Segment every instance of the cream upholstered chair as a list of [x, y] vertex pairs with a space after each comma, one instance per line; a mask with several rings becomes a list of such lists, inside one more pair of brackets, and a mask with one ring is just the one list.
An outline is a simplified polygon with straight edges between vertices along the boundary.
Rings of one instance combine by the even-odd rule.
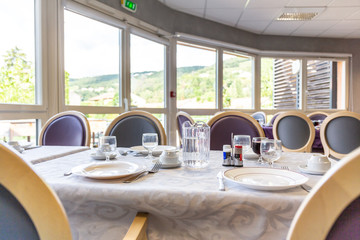
[[339, 159], [343, 158], [347, 154], [356, 148], [360, 146], [360, 114], [352, 112], [346, 111], [339, 111], [328, 116], [323, 122], [320, 129], [320, 136], [324, 151], [327, 156], [332, 156]]
[[[35, 239], [50, 240], [70, 240], [72, 237], [69, 222], [64, 209], [59, 199], [56, 194], [33, 170], [19, 155], [6, 146], [0, 143], [0, 235], [0, 239], [24, 239], [31, 240]], [[146, 233], [147, 223], [147, 213], [138, 213], [127, 232], [124, 238], [128, 240], [141, 239], [147, 239]]]
[[194, 121], [192, 117], [187, 113], [183, 111], [179, 111], [176, 115], [176, 122], [177, 130], [180, 142], [181, 145], [182, 143], [182, 126], [184, 122], [188, 121], [192, 124], [194, 124]]
[[360, 176], [359, 172], [360, 168], [360, 148], [358, 148], [334, 165], [319, 181], [304, 200], [297, 211], [290, 227], [287, 238], [289, 240], [297, 240], [320, 239], [334, 240], [339, 239], [345, 240], [360, 239]]
[[313, 124], [309, 118], [304, 114], [300, 112], [296, 111], [287, 111], [279, 114], [276, 118], [274, 122], [273, 129], [273, 133], [274, 139], [282, 141], [283, 150], [291, 152], [311, 152], [313, 143], [315, 138], [315, 129]]
[[250, 137], [265, 137], [264, 131], [260, 125], [253, 117], [248, 114], [237, 111], [226, 111], [215, 115], [207, 122], [210, 127], [210, 150], [222, 150], [223, 144], [231, 144], [231, 134], [236, 135], [250, 135]]
[[41, 130], [39, 137], [39, 145], [46, 145], [69, 146], [90, 146], [91, 135], [90, 126], [88, 120], [84, 114], [80, 112], [76, 111], [65, 111], [55, 115], [48, 120], [44, 125]]
[[107, 136], [116, 136], [117, 142], [117, 147], [130, 147], [135, 146], [142, 145], [142, 133], [158, 133], [158, 145], [165, 145], [167, 142], [165, 131], [160, 121], [150, 113], [145, 111], [135, 110], [121, 114], [113, 120], [107, 128], [104, 135]]
[[54, 191], [44, 182], [20, 156], [2, 144], [0, 144], [0, 230], [0, 239], [54, 239], [65, 240], [72, 239], [70, 227], [66, 214], [62, 205]]

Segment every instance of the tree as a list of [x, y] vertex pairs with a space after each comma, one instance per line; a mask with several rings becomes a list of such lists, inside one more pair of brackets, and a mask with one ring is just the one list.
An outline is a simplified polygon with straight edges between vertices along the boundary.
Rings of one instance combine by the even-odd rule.
[[26, 59], [26, 55], [17, 47], [16, 47], [6, 52], [4, 56], [4, 65], [0, 69], [0, 103], [14, 103], [31, 104], [35, 104], [35, 85], [34, 68], [32, 63]]

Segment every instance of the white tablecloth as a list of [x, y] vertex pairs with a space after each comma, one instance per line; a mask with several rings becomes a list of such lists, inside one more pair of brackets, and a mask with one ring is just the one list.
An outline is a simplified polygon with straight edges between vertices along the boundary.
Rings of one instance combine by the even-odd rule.
[[[119, 239], [125, 234], [136, 212], [142, 211], [149, 213], [148, 239], [253, 239], [276, 240], [285, 238], [294, 215], [307, 193], [299, 187], [281, 191], [260, 191], [244, 188], [237, 184], [226, 181], [226, 192], [218, 191], [218, 181], [216, 176], [219, 171], [229, 169], [222, 166], [222, 151], [212, 151], [209, 165], [206, 169], [192, 170], [183, 167], [172, 169], [162, 169], [157, 173], [148, 175], [135, 182], [126, 184], [118, 180], [95, 180], [73, 175], [66, 177], [62, 174], [75, 166], [92, 161], [89, 150], [33, 165], [34, 169], [54, 188], [61, 200], [67, 212], [71, 225], [74, 239], [102, 239], [106, 240]], [[304, 164], [311, 154], [305, 153], [285, 153], [276, 164], [289, 166], [291, 170], [297, 171], [297, 165]], [[145, 158], [127, 155], [118, 157], [118, 161], [127, 161], [145, 163]], [[310, 178], [309, 185], [314, 185], [322, 176], [306, 175]], [[255, 161], [245, 161], [244, 167], [255, 166]]]
[[51, 160], [68, 155], [70, 155], [78, 152], [85, 151], [90, 149], [89, 147], [77, 146], [41, 146], [39, 147], [33, 148], [23, 151], [20, 155], [24, 160], [28, 162], [33, 164], [37, 164], [46, 161]]

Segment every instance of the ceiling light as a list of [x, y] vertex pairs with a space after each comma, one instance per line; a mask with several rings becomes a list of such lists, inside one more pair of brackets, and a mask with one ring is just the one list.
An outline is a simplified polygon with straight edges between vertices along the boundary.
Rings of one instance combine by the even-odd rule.
[[285, 8], [283, 12], [276, 20], [283, 21], [307, 21], [311, 20], [325, 10], [325, 7], [293, 7], [291, 8]]

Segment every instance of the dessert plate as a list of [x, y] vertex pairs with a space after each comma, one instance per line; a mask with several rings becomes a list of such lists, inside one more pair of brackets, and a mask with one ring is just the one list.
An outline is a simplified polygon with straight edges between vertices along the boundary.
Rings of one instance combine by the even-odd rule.
[[307, 165], [299, 165], [298, 167], [300, 171], [304, 173], [317, 175], [321, 175], [325, 174], [328, 170], [313, 170], [308, 168]]
[[[93, 159], [98, 160], [105, 160], [106, 158], [106, 156], [104, 155], [98, 155], [95, 153], [91, 153], [90, 155]], [[116, 158], [117, 154], [110, 154], [110, 159], [112, 159]]]
[[282, 190], [292, 188], [298, 186], [307, 182], [308, 178], [301, 174], [287, 170], [271, 168], [264, 168], [257, 167], [253, 168], [237, 168], [228, 170], [224, 172], [224, 177], [228, 180], [236, 183], [240, 185], [251, 189], [272, 191], [275, 190]]
[[113, 179], [120, 178], [134, 174], [140, 173], [146, 169], [146, 166], [130, 162], [118, 161], [112, 161], [114, 162], [109, 162], [93, 163], [81, 165], [73, 168], [72, 171], [73, 174], [85, 177], [96, 179]]
[[[152, 152], [153, 155], [159, 155], [165, 150], [176, 150], [176, 147], [172, 146], [162, 145], [160, 145], [156, 147]], [[133, 151], [140, 152], [142, 154], [146, 155], [148, 154], [148, 150], [147, 150], [142, 146], [134, 146], [130, 148]]]
[[175, 168], [180, 167], [182, 163], [181, 161], [178, 161], [174, 163], [162, 163], [161, 168]]

